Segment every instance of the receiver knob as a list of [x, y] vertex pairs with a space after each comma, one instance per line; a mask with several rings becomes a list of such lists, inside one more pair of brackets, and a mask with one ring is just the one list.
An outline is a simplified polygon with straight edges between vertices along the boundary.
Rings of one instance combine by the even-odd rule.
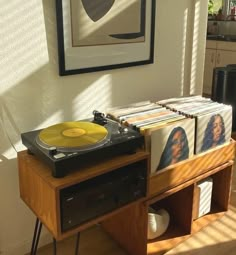
[[56, 154], [57, 154], [57, 148], [55, 147], [50, 147], [48, 153], [49, 151], [49, 155], [52, 156]]

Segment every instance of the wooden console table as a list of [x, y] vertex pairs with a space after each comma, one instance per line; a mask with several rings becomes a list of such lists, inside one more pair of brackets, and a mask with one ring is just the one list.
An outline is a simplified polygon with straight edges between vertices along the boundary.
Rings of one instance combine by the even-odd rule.
[[[47, 165], [36, 157], [27, 153], [27, 151], [18, 152], [19, 186], [20, 184], [20, 195], [22, 199], [33, 212], [39, 220], [50, 232], [55, 240], [61, 240], [77, 233], [95, 224], [103, 221], [128, 208], [135, 209], [138, 204], [146, 199], [146, 196], [105, 214], [92, 219], [82, 224], [67, 231], [62, 231], [61, 218], [61, 210], [60, 191], [64, 189], [102, 175], [120, 168], [127, 168], [132, 165], [136, 166], [139, 164], [146, 169], [147, 175], [149, 177], [149, 153], [142, 151], [132, 154], [123, 155], [108, 159], [106, 161], [92, 162], [88, 163], [85, 167], [81, 167], [78, 171], [74, 171], [62, 178], [56, 178], [52, 177], [51, 171]], [[37, 244], [34, 244], [40, 234], [36, 234], [36, 236], [34, 235], [31, 255], [36, 254]], [[36, 225], [35, 232], [40, 232], [41, 225], [36, 220]]]
[[[18, 153], [20, 193], [22, 199], [51, 233], [56, 240], [61, 240], [77, 233], [96, 223], [101, 222], [104, 229], [128, 252], [133, 255], [144, 255], [149, 254], [156, 255], [163, 254], [170, 249], [225, 213], [228, 209], [232, 177], [232, 169], [235, 156], [235, 143], [233, 140], [228, 144], [223, 145], [204, 153], [195, 156], [187, 160], [178, 163], [154, 174], [149, 174], [147, 186], [147, 196], [120, 208], [91, 220], [73, 229], [64, 232], [61, 230], [60, 213], [60, 201], [59, 192], [62, 189], [95, 177], [124, 166], [145, 160], [149, 170], [149, 154], [145, 152], [141, 151], [131, 155], [124, 155], [110, 159], [74, 172], [63, 178], [57, 179], [52, 177], [50, 169], [42, 162], [34, 156], [30, 155], [25, 151]], [[150, 205], [157, 208], [166, 208], [170, 214], [170, 224], [166, 232], [158, 238], [150, 241], [147, 240], [147, 231], [148, 209]], [[213, 180], [212, 204], [210, 213], [198, 219], [194, 220], [194, 216], [197, 206], [197, 201], [196, 190], [197, 182], [210, 176]]]

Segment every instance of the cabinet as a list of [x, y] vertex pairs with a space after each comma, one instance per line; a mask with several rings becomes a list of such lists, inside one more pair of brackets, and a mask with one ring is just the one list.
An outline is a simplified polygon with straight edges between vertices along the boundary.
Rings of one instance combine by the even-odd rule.
[[[111, 235], [130, 255], [158, 255], [163, 254], [170, 249], [225, 213], [228, 209], [231, 186], [233, 163], [235, 155], [235, 143], [233, 139], [231, 142], [208, 151], [194, 156], [188, 160], [182, 161], [159, 172], [151, 174], [149, 170], [150, 165], [149, 154], [143, 151], [130, 155], [124, 155], [116, 157], [80, 170], [60, 179], [52, 178], [50, 169], [35, 157], [24, 152], [18, 153], [20, 194], [22, 199], [40, 220], [48, 229], [57, 240], [61, 240], [99, 222], [105, 231]], [[60, 196], [60, 191], [79, 183], [107, 173], [121, 167], [125, 167], [134, 164], [139, 164], [147, 170], [147, 192], [146, 196], [139, 199], [126, 205], [94, 218], [69, 230], [63, 230], [61, 225]], [[150, 205], [156, 209], [164, 208], [170, 213], [170, 223], [166, 232], [161, 236], [151, 241], [147, 240], [148, 209]], [[210, 176], [213, 180], [213, 185], [211, 209], [210, 213], [199, 218], [195, 219], [196, 212], [198, 205], [197, 183]]]
[[213, 71], [215, 67], [223, 67], [229, 64], [236, 64], [236, 44], [235, 42], [231, 42], [217, 41], [208, 40], [206, 44], [205, 59], [204, 74], [203, 89], [203, 93], [207, 95], [211, 95], [212, 85]]
[[[195, 156], [192, 158], [169, 167], [165, 170], [149, 177], [149, 190], [147, 199], [136, 207], [135, 213], [128, 209], [103, 222], [103, 226], [109, 234], [121, 244], [131, 255], [159, 255], [163, 254], [198, 231], [211, 222], [223, 215], [228, 209], [231, 185], [235, 143], [233, 141], [229, 144]], [[147, 231], [148, 209], [150, 205], [157, 209], [164, 208], [170, 213], [170, 223], [166, 232], [161, 236], [152, 240], [147, 240]], [[213, 180], [213, 184], [211, 212], [195, 220], [196, 211], [198, 207], [197, 183], [210, 176]], [[129, 226], [126, 225], [129, 221]]]
[[[21, 198], [48, 230], [56, 240], [61, 240], [101, 221], [108, 217], [123, 210], [127, 207], [135, 207], [137, 203], [144, 200], [146, 195], [132, 194], [133, 190], [141, 190], [130, 187], [126, 194], [122, 188], [126, 181], [132, 186], [141, 184], [137, 178], [131, 184], [132, 177], [136, 178], [132, 172], [138, 172], [140, 170], [148, 175], [148, 152], [140, 151], [134, 154], [117, 156], [104, 161], [98, 161], [89, 163], [85, 166], [69, 174], [63, 178], [53, 178], [49, 167], [36, 157], [27, 153], [27, 151], [18, 152], [18, 161], [20, 193]], [[79, 211], [80, 218], [75, 217], [75, 210], [70, 210], [71, 204], [64, 205], [64, 197], [74, 189], [74, 196], [69, 196], [68, 201], [72, 199], [79, 202], [72, 207]], [[119, 183], [117, 181], [120, 175], [116, 170], [124, 172], [131, 171], [129, 175], [122, 175], [121, 178], [126, 180]], [[116, 198], [113, 194], [114, 186], [125, 194], [118, 193]], [[70, 222], [65, 221], [68, 217], [68, 211], [71, 212], [69, 220], [72, 224], [72, 227], [68, 227]], [[81, 220], [81, 216], [87, 219], [80, 224], [76, 220]], [[95, 207], [95, 203], [100, 203], [99, 207]], [[82, 209], [88, 210], [82, 215]], [[104, 189], [95, 189], [100, 186]], [[125, 204], [121, 200], [125, 198]], [[127, 201], [130, 197], [132, 202]], [[104, 177], [102, 181], [100, 177]], [[112, 176], [113, 180], [109, 180]], [[147, 178], [143, 178], [147, 182]], [[120, 201], [115, 200], [121, 198]], [[106, 185], [101, 185], [103, 183]]]

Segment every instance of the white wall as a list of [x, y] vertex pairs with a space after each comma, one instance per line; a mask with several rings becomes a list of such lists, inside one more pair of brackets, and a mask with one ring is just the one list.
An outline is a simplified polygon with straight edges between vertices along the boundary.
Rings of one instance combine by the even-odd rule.
[[[155, 100], [176, 96], [187, 95], [191, 93], [200, 94], [202, 90], [203, 69], [205, 46], [205, 40], [207, 13], [207, 0], [184, 0], [180, 1], [166, 0], [157, 0], [156, 19], [155, 63], [150, 65], [63, 77], [58, 76], [57, 48], [54, 0], [30, 0], [26, 1], [18, 0], [0, 0], [0, 110], [0, 231], [0, 255], [20, 255], [29, 251], [33, 230], [35, 217], [21, 200], [19, 196], [16, 152], [23, 149], [20, 139], [20, 133], [48, 126], [62, 121], [82, 119], [91, 115], [94, 109], [105, 111], [108, 107], [146, 100]], [[45, 229], [41, 245], [49, 240], [50, 235]]]

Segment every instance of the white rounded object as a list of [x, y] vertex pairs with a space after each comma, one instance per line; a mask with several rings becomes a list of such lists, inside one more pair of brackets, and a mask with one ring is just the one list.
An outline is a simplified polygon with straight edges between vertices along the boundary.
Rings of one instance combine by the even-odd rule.
[[170, 218], [169, 213], [164, 209], [160, 209], [160, 210], [149, 213], [148, 214], [148, 239], [153, 239], [158, 237], [164, 233], [167, 229], [169, 224]]

